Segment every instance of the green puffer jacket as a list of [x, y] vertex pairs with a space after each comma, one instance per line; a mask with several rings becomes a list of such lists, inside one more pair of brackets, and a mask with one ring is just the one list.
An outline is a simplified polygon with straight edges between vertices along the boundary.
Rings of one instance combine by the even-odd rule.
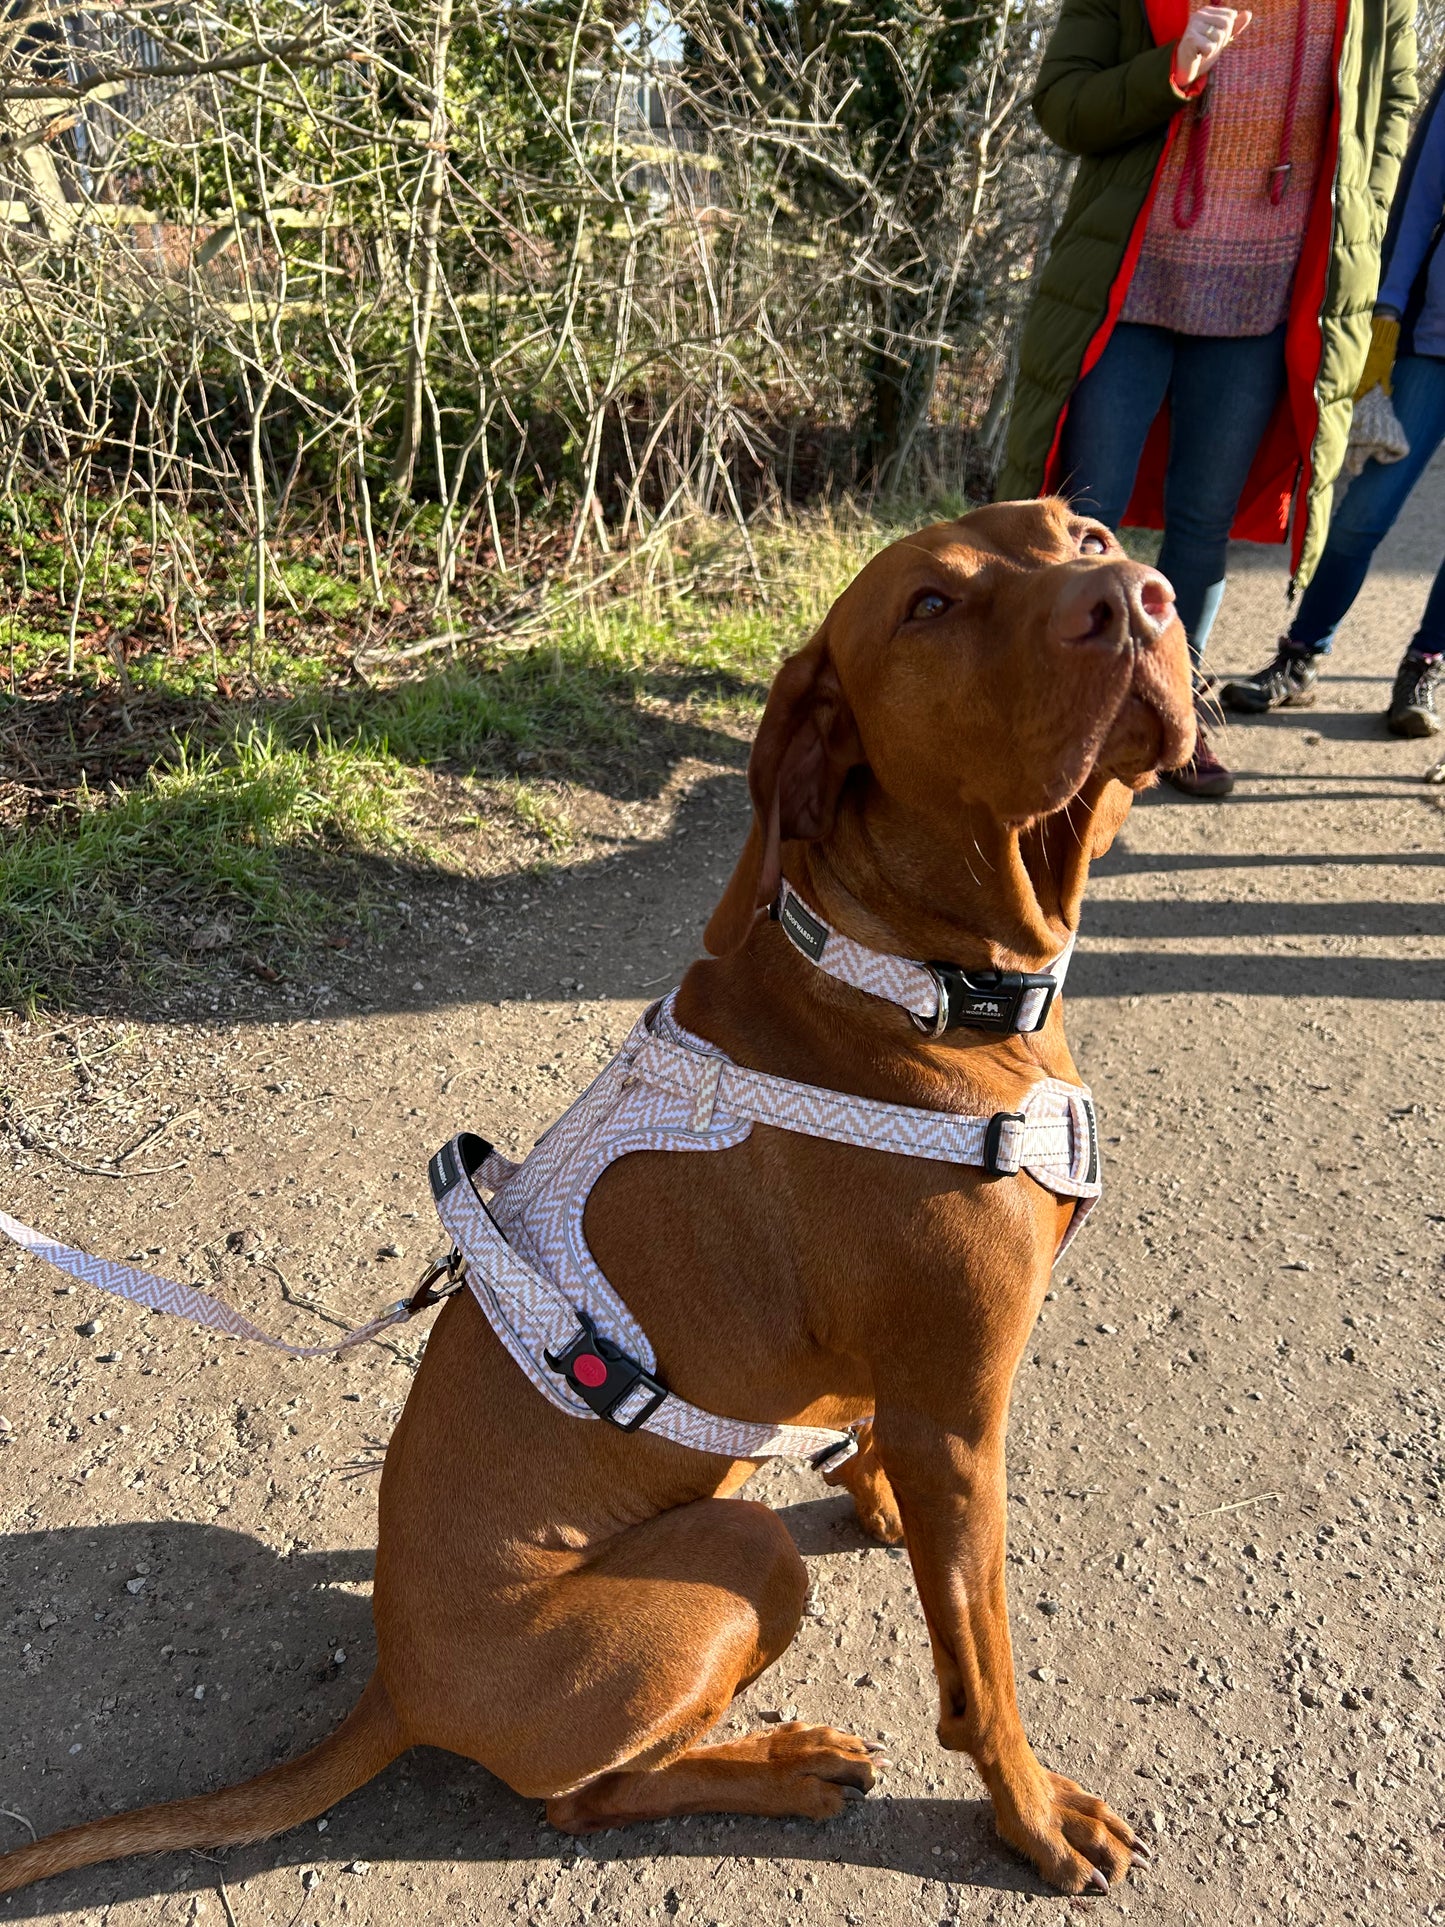
[[[1082, 160], [1022, 335], [1019, 374], [998, 494], [1001, 499], [1035, 496], [1055, 485], [1054, 460], [1064, 413], [1081, 374], [1094, 365], [1118, 317], [1168, 144], [1186, 116], [1169, 80], [1173, 48], [1191, 13], [1190, 0], [1066, 0], [1045, 53], [1032, 101], [1037, 120], [1052, 140]], [[1288, 386], [1241, 498], [1234, 534], [1254, 541], [1285, 541], [1293, 521], [1292, 568], [1296, 585], [1308, 579], [1326, 539], [1331, 487], [1344, 458], [1355, 390], [1368, 348], [1382, 240], [1416, 95], [1415, 0], [1340, 0], [1336, 39], [1338, 138], [1322, 164], [1293, 294], [1287, 332]], [[1145, 454], [1126, 522], [1161, 527], [1165, 424], [1161, 416]]]

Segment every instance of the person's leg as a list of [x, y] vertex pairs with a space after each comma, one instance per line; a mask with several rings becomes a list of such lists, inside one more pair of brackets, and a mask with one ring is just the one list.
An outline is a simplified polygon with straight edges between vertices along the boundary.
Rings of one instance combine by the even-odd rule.
[[1438, 660], [1445, 655], [1445, 561], [1443, 559], [1434, 581], [1418, 630], [1410, 645], [1409, 653], [1419, 657]]
[[[1319, 660], [1328, 653], [1367, 576], [1374, 553], [1445, 436], [1445, 360], [1405, 356], [1396, 364], [1394, 405], [1409, 444], [1409, 455], [1391, 464], [1370, 460], [1344, 493], [1332, 519], [1328, 540], [1286, 635], [1281, 638], [1275, 657], [1259, 672], [1224, 683], [1219, 694], [1233, 710], [1256, 714], [1287, 706], [1310, 705], [1315, 699]], [[1390, 713], [1395, 728], [1395, 711], [1419, 702], [1432, 711], [1428, 690], [1401, 689], [1398, 678]], [[1441, 587], [1436, 615], [1422, 622], [1420, 635], [1445, 637], [1445, 587]]]
[[[1177, 609], [1197, 668], [1222, 597], [1230, 531], [1247, 476], [1284, 384], [1284, 329], [1266, 336], [1235, 338], [1176, 336], [1175, 368], [1171, 389], [1172, 429], [1164, 508], [1165, 536], [1158, 565], [1175, 586]], [[1216, 755], [1201, 720], [1193, 759], [1165, 780], [1186, 795], [1211, 799], [1229, 794], [1235, 779]]]
[[[1435, 699], [1435, 689], [1445, 683], [1445, 560], [1438, 570], [1419, 626], [1398, 668], [1385, 718], [1392, 733], [1402, 736], [1418, 737], [1437, 734], [1442, 725]], [[1445, 361], [1438, 365], [1445, 377]]]
[[1093, 516], [1115, 529], [1126, 510], [1147, 437], [1169, 385], [1175, 337], [1166, 329], [1120, 322], [1115, 328], [1097, 365], [1079, 382], [1070, 403], [1060, 446], [1059, 489], [1079, 513]]
[[1201, 658], [1223, 594], [1230, 530], [1249, 471], [1285, 383], [1284, 328], [1265, 336], [1236, 338], [1177, 336], [1171, 387], [1172, 433], [1164, 503], [1165, 537], [1157, 565], [1174, 585], [1177, 606], [1196, 665]]
[[[1383, 464], [1372, 458], [1349, 487], [1333, 517], [1325, 550], [1301, 601], [1286, 638], [1289, 648], [1327, 653], [1365, 578], [1375, 551], [1445, 437], [1445, 359], [1407, 355], [1396, 363], [1392, 402], [1411, 449], [1401, 461]], [[1440, 619], [1432, 633], [1445, 634], [1445, 598], [1443, 594]]]

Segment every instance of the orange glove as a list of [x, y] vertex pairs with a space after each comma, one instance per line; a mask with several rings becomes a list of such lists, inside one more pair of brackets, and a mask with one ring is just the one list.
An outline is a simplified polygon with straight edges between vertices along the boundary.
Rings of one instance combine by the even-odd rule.
[[1399, 318], [1389, 313], [1376, 313], [1373, 319], [1372, 337], [1363, 372], [1355, 393], [1357, 401], [1378, 384], [1387, 396], [1392, 395], [1392, 371], [1398, 347], [1401, 326]]

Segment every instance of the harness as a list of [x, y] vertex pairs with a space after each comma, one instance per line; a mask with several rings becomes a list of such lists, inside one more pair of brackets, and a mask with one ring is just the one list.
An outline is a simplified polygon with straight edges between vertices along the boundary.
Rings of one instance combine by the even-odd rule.
[[[739, 1066], [712, 1043], [685, 1030], [675, 1015], [676, 991], [641, 1017], [619, 1052], [519, 1165], [470, 1132], [452, 1139], [431, 1161], [429, 1176], [439, 1216], [454, 1245], [451, 1271], [466, 1281], [504, 1347], [540, 1393], [562, 1411], [731, 1458], [801, 1457], [820, 1467], [836, 1466], [856, 1450], [855, 1434], [818, 1427], [757, 1423], [706, 1413], [671, 1391], [657, 1375], [653, 1346], [595, 1261], [582, 1233], [589, 1193], [610, 1163], [637, 1150], [704, 1152], [741, 1144], [756, 1123], [880, 1152], [977, 1168], [996, 1178], [1026, 1173], [1056, 1195], [1080, 1201], [1059, 1250], [1062, 1254], [1100, 1192], [1097, 1124], [1087, 1089], [1041, 1077], [1019, 1110], [983, 1116], [940, 1112], [851, 1096]], [[918, 1027], [933, 1035], [961, 1025], [1024, 1034], [1041, 1028], [1067, 966], [1068, 949], [1048, 973], [964, 972], [954, 965], [918, 963], [872, 951], [835, 931], [784, 884], [771, 912], [799, 951], [829, 975], [907, 1008]]]
[[[430, 1268], [413, 1294], [338, 1341], [302, 1348], [271, 1337], [224, 1303], [198, 1289], [66, 1246], [0, 1212], [0, 1233], [71, 1275], [130, 1300], [296, 1356], [330, 1355], [383, 1332], [466, 1283], [507, 1352], [540, 1393], [562, 1412], [734, 1459], [803, 1458], [822, 1470], [842, 1463], [858, 1449], [855, 1431], [735, 1419], [704, 1412], [660, 1380], [653, 1346], [593, 1258], [582, 1231], [586, 1200], [605, 1169], [635, 1151], [708, 1152], [743, 1143], [756, 1123], [877, 1152], [976, 1168], [997, 1179], [1025, 1173], [1058, 1197], [1078, 1200], [1056, 1262], [1100, 1194], [1098, 1133], [1092, 1098], [1086, 1088], [1040, 1077], [1018, 1111], [973, 1116], [865, 1099], [749, 1069], [679, 1024], [674, 992], [644, 1013], [615, 1057], [519, 1164], [473, 1133], [463, 1133], [446, 1143], [428, 1165], [434, 1201], [453, 1248], [450, 1258]], [[950, 963], [923, 963], [870, 950], [830, 927], [785, 883], [769, 912], [801, 954], [829, 975], [906, 1009], [919, 1028], [934, 1037], [959, 1026], [1024, 1035], [1041, 1029], [1069, 964], [1073, 939], [1046, 973], [966, 971]]]

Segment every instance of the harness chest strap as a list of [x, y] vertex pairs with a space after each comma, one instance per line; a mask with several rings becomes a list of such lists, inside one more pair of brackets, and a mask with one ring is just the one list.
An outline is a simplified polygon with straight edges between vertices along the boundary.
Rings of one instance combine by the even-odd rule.
[[429, 1174], [439, 1218], [464, 1262], [466, 1281], [506, 1350], [538, 1391], [557, 1407], [575, 1418], [602, 1418], [624, 1431], [644, 1430], [688, 1447], [738, 1459], [799, 1457], [825, 1465], [840, 1463], [857, 1449], [853, 1434], [828, 1428], [754, 1423], [714, 1416], [680, 1398], [602, 1335], [556, 1284], [509, 1245], [477, 1192], [476, 1179], [488, 1188], [501, 1169], [511, 1169], [480, 1136], [463, 1133], [444, 1146], [431, 1161]]

